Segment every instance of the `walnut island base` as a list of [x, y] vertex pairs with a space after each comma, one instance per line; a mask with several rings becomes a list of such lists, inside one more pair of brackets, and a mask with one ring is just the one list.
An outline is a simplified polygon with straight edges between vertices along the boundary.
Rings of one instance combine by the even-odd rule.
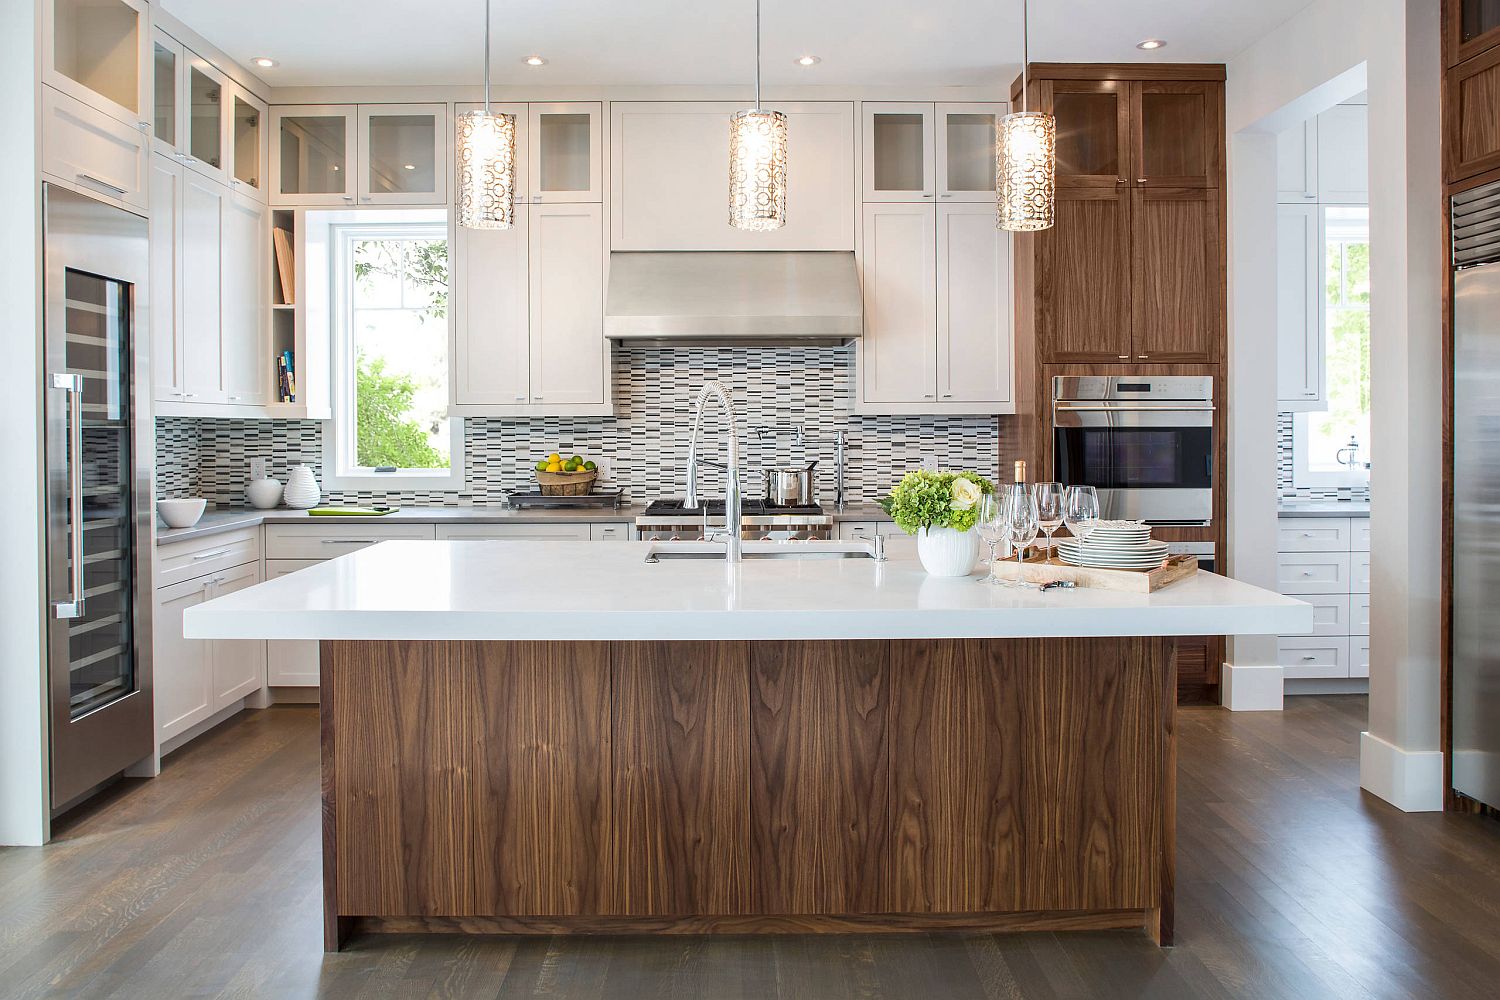
[[1171, 637], [525, 642], [516, 641], [326, 640], [321, 644], [322, 766], [325, 946], [336, 951], [352, 933], [428, 931], [470, 933], [782, 933], [1141, 928], [1162, 945], [1172, 940], [1175, 806], [1175, 681]]

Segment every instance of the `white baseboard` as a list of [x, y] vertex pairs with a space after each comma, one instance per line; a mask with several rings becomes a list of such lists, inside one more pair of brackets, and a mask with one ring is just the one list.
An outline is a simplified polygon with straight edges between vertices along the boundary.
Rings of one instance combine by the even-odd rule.
[[1283, 707], [1283, 668], [1279, 665], [1239, 665], [1224, 663], [1221, 672], [1221, 704], [1230, 711], [1281, 711]]
[[1369, 694], [1369, 680], [1364, 678], [1300, 678], [1286, 680], [1283, 691], [1287, 696], [1310, 695], [1322, 695]]
[[1360, 734], [1360, 779], [1362, 788], [1407, 812], [1443, 810], [1443, 756], [1441, 751], [1406, 751], [1366, 731]]

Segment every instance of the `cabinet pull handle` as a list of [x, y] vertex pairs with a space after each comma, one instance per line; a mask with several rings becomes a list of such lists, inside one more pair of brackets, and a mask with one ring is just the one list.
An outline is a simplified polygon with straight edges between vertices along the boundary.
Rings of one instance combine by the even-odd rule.
[[1136, 356], [1138, 360], [1147, 360], [1149, 356], [1142, 354]]
[[1302, 657], [1303, 661], [1312, 661], [1317, 658], [1313, 655], [1305, 655]]
[[197, 554], [192, 557], [192, 561], [202, 561], [227, 555], [232, 551], [230, 547]]
[[1148, 179], [1144, 177], [1140, 177], [1142, 178], [1137, 178], [1137, 184], [1144, 185], [1148, 183]]
[[1117, 185], [1124, 185], [1127, 183], [1126, 178], [1122, 177], [1117, 177]]
[[136, 126], [140, 131], [145, 132], [151, 129], [151, 123], [147, 121], [137, 121]]
[[1118, 358], [1122, 360], [1129, 360], [1131, 356], [1127, 355], [1119, 355]]
[[322, 544], [326, 545], [331, 544], [376, 544], [376, 541], [372, 539], [341, 539], [325, 538], [320, 540]]
[[923, 194], [922, 197], [925, 198], [931, 198], [934, 196], [931, 194]]
[[112, 184], [87, 173], [79, 172], [75, 175], [79, 181], [114, 193], [120, 196], [124, 196], [127, 192], [126, 188]]

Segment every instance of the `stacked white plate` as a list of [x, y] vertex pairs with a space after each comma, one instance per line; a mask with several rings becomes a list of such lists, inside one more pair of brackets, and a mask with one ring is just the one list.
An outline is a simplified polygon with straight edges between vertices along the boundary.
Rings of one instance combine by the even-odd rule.
[[1167, 556], [1168, 547], [1165, 542], [1151, 540], [1149, 526], [1136, 521], [1100, 521], [1084, 542], [1072, 537], [1057, 540], [1058, 552], [1064, 562], [1083, 567], [1137, 570], [1150, 570], [1161, 564]]

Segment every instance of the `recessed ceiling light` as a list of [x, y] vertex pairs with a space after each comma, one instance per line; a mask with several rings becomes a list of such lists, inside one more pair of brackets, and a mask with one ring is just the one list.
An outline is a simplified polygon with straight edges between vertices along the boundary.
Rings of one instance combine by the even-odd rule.
[[403, 169], [410, 171], [414, 171], [416, 169], [415, 164], [408, 163], [403, 165]]
[[821, 57], [809, 54], [800, 57], [796, 60], [796, 64], [806, 67], [815, 65], [821, 62]]
[[1136, 47], [1142, 50], [1153, 50], [1165, 47], [1167, 43], [1165, 40], [1152, 38], [1139, 42]]
[[547, 61], [544, 57], [535, 54], [525, 57], [523, 61], [528, 65], [533, 67], [545, 65]]
[[262, 68], [271, 68], [275, 67], [279, 64], [277, 60], [267, 57], [255, 57], [251, 60], [255, 66]]

